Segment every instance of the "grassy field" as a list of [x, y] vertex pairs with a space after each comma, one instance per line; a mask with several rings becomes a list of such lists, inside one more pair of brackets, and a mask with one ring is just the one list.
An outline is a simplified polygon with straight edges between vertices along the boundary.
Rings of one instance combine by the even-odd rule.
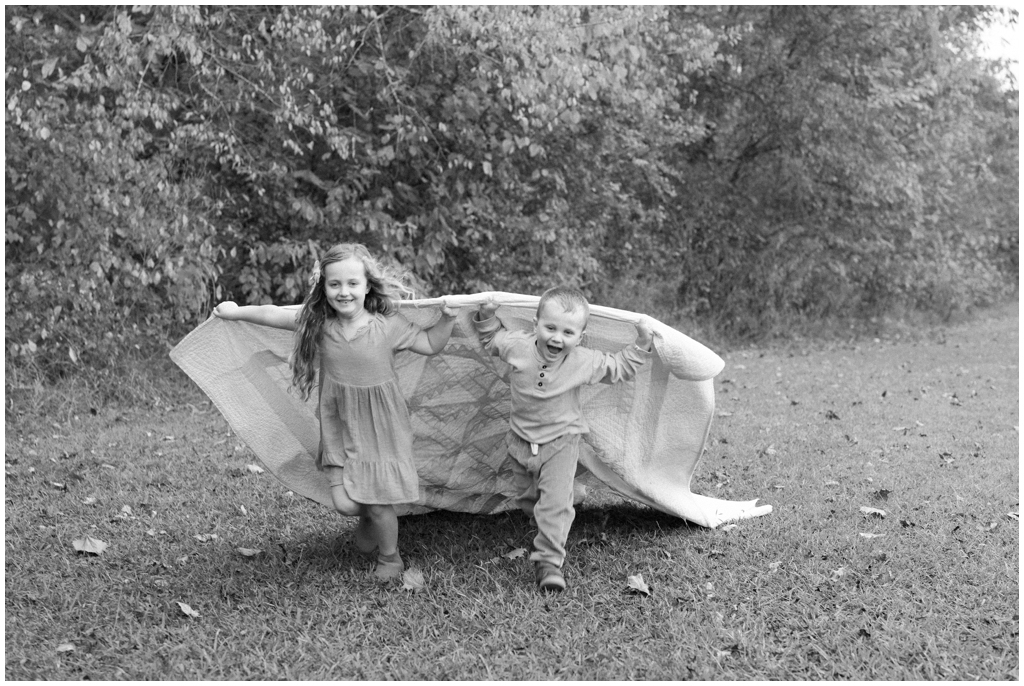
[[[566, 593], [544, 597], [534, 590], [529, 562], [515, 552], [530, 545], [531, 531], [521, 514], [482, 516], [442, 513], [402, 518], [400, 544], [408, 565], [423, 573], [422, 589], [376, 583], [350, 542], [352, 522], [286, 491], [273, 477], [250, 470], [255, 460], [202, 395], [166, 361], [144, 373], [125, 373], [137, 402], [100, 405], [80, 383], [50, 389], [8, 381], [5, 422], [5, 678], [10, 680], [375, 679], [530, 680], [731, 679], [1019, 679], [1019, 391], [1017, 303], [953, 328], [841, 343], [809, 342], [722, 352], [727, 367], [717, 380], [718, 415], [692, 490], [733, 500], [758, 497], [775, 507], [769, 516], [709, 531], [599, 491], [581, 507], [569, 541]], [[75, 541], [107, 543], [101, 555], [76, 551]], [[640, 574], [651, 594], [630, 589], [627, 579]]]

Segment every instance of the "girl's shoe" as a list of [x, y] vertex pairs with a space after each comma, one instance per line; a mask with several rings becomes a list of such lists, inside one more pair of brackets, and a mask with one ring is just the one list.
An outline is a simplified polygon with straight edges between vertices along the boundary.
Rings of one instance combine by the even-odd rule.
[[386, 556], [382, 554], [378, 554], [377, 561], [377, 565], [374, 573], [377, 578], [383, 580], [396, 579], [402, 576], [404, 569], [404, 564], [398, 550], [392, 555]]
[[371, 555], [378, 547], [369, 530], [371, 525], [369, 519], [360, 516], [354, 535], [355, 548], [361, 553], [365, 555]]
[[543, 562], [536, 562], [536, 578], [538, 587], [541, 591], [548, 592], [562, 592], [566, 587], [566, 583], [562, 574], [559, 568], [549, 563]]

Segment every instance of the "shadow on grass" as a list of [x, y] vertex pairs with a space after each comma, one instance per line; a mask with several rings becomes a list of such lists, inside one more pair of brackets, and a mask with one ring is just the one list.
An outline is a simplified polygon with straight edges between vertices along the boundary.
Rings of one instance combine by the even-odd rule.
[[[536, 531], [522, 512], [514, 511], [485, 515], [445, 511], [403, 516], [399, 521], [399, 547], [406, 560], [446, 560], [456, 565], [472, 564], [521, 548], [530, 551]], [[605, 504], [584, 503], [576, 508], [576, 517], [569, 535], [568, 546], [595, 544], [600, 541], [623, 542], [631, 538], [654, 540], [669, 536], [689, 536], [706, 530], [687, 521], [629, 500]], [[323, 533], [319, 532], [277, 543], [273, 555], [289, 566], [300, 561], [315, 568], [345, 568], [362, 569], [372, 565], [372, 559], [357, 552], [351, 540], [355, 519], [341, 518], [337, 532]]]

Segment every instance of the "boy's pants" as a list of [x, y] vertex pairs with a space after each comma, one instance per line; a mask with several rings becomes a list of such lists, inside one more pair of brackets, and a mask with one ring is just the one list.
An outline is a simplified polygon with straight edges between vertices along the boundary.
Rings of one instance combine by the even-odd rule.
[[565, 558], [565, 545], [575, 514], [573, 503], [573, 487], [579, 457], [581, 434], [566, 434], [546, 444], [537, 445], [537, 454], [533, 455], [532, 445], [510, 430], [506, 439], [518, 496], [517, 501], [521, 509], [536, 520], [538, 532], [534, 540], [534, 550], [531, 554], [530, 560], [546, 562], [561, 568]]

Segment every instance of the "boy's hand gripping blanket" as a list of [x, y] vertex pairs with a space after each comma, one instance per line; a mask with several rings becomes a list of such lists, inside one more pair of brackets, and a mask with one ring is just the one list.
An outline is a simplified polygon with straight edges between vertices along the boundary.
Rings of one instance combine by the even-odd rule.
[[[621, 495], [706, 527], [771, 513], [771, 505], [756, 506], [756, 501], [727, 501], [691, 493], [689, 485], [704, 448], [714, 412], [714, 378], [725, 364], [713, 351], [664, 324], [651, 319], [655, 354], [632, 381], [612, 385], [598, 384], [581, 388], [584, 410], [590, 429], [580, 461], [592, 475]], [[515, 492], [503, 441], [509, 425], [510, 399], [506, 364], [484, 352], [471, 322], [480, 304], [491, 296], [501, 305], [497, 313], [507, 329], [531, 330], [539, 297], [506, 293], [445, 296], [451, 306], [460, 308], [452, 337], [442, 353], [431, 357], [403, 351], [395, 357], [399, 382], [409, 406], [414, 432], [414, 452], [420, 479], [420, 500], [398, 510], [402, 514], [437, 509], [489, 514], [513, 508]], [[295, 492], [331, 507], [332, 502], [326, 477], [314, 465], [319, 438], [315, 390], [306, 402], [290, 387], [293, 334], [289, 331], [210, 317], [171, 350], [171, 357], [208, 395], [237, 434], [272, 474]], [[635, 341], [637, 314], [593, 305], [583, 345], [606, 352], [616, 352]], [[402, 301], [401, 313], [424, 328], [437, 320], [442, 299]]]

